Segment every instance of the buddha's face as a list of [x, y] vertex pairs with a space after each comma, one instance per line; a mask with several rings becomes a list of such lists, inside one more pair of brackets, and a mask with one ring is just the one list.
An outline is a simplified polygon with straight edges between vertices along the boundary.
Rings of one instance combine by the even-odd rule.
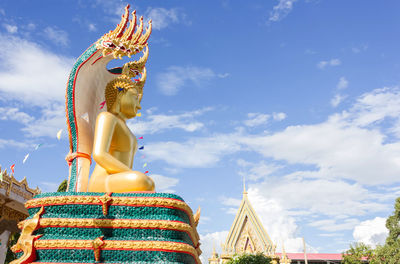
[[133, 89], [129, 89], [121, 95], [120, 104], [120, 111], [127, 119], [132, 118], [136, 116], [137, 112], [141, 108], [138, 97], [137, 91]]

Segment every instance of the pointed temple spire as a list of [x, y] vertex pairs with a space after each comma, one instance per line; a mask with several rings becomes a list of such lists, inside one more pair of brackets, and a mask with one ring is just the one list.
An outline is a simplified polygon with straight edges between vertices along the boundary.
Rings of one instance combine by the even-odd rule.
[[243, 196], [247, 196], [248, 192], [247, 194], [246, 185], [246, 180], [244, 175], [243, 177]]

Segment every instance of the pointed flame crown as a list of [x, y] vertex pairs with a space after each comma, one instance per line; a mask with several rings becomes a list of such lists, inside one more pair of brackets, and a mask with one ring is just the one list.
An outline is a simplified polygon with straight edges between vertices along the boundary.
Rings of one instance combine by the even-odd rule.
[[[104, 57], [111, 54], [116, 58], [122, 59], [125, 55], [129, 57], [143, 51], [143, 55], [139, 60], [126, 63], [123, 65], [121, 75], [107, 84], [106, 91], [106, 99], [111, 101], [106, 103], [108, 104], [115, 101], [116, 95], [116, 91], [119, 89], [125, 90], [130, 89], [134, 89], [137, 91], [139, 101], [141, 101], [143, 93], [143, 87], [147, 77], [145, 65], [147, 61], [149, 53], [147, 42], [150, 36], [152, 29], [152, 24], [151, 19], [148, 23], [148, 27], [143, 35], [143, 17], [140, 17], [140, 25], [136, 29], [137, 25], [136, 10], [132, 12], [132, 19], [129, 21], [129, 4], [125, 8], [125, 13], [121, 16], [121, 21], [114, 30], [107, 33], [98, 40], [96, 44], [97, 49], [101, 50]], [[131, 78], [141, 75], [140, 79], [137, 79], [133, 82]]]

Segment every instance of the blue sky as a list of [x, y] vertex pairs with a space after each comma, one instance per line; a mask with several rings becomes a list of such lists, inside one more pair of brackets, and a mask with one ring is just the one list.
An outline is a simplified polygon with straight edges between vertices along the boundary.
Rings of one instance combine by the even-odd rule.
[[[310, 0], [226, 1], [136, 1], [130, 3], [138, 14], [153, 19], [153, 31], [150, 41], [150, 56], [147, 64], [148, 76], [142, 103], [142, 116], [128, 123], [134, 133], [143, 137], [144, 150], [137, 154], [134, 165], [137, 170], [149, 170], [156, 181], [158, 191], [172, 191], [182, 196], [193, 208], [202, 207], [202, 218], [199, 228], [203, 243], [203, 260], [207, 258], [213, 243], [218, 247], [229, 229], [240, 201], [245, 176], [250, 198], [266, 229], [279, 247], [283, 240], [288, 251], [302, 251], [301, 237], [305, 238], [310, 251], [327, 252], [342, 252], [351, 242], [360, 241], [375, 245], [385, 239], [384, 219], [392, 212], [394, 199], [400, 195], [399, 175], [400, 171], [400, 52], [399, 1], [344, 1]], [[127, 1], [9, 1], [0, 2], [0, 163], [4, 169], [15, 163], [15, 176], [19, 179], [26, 177], [32, 187], [38, 186], [44, 191], [54, 191], [60, 182], [67, 177], [68, 169], [64, 158], [68, 151], [64, 107], [65, 84], [73, 62], [88, 46], [115, 26]], [[61, 140], [57, 141], [56, 134], [59, 129], [64, 129]], [[22, 161], [27, 153], [31, 154], [23, 165]], [[121, 65], [122, 61], [115, 61], [112, 65]]]

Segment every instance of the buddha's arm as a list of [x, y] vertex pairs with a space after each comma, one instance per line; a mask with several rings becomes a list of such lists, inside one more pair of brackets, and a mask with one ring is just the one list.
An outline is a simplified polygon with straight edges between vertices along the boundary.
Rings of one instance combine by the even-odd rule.
[[103, 112], [98, 115], [96, 122], [95, 134], [94, 138], [93, 157], [97, 164], [104, 168], [108, 173], [112, 174], [131, 170], [131, 168], [126, 165], [113, 156], [109, 153], [112, 140], [114, 134], [117, 121], [116, 117], [112, 114], [107, 112]]

